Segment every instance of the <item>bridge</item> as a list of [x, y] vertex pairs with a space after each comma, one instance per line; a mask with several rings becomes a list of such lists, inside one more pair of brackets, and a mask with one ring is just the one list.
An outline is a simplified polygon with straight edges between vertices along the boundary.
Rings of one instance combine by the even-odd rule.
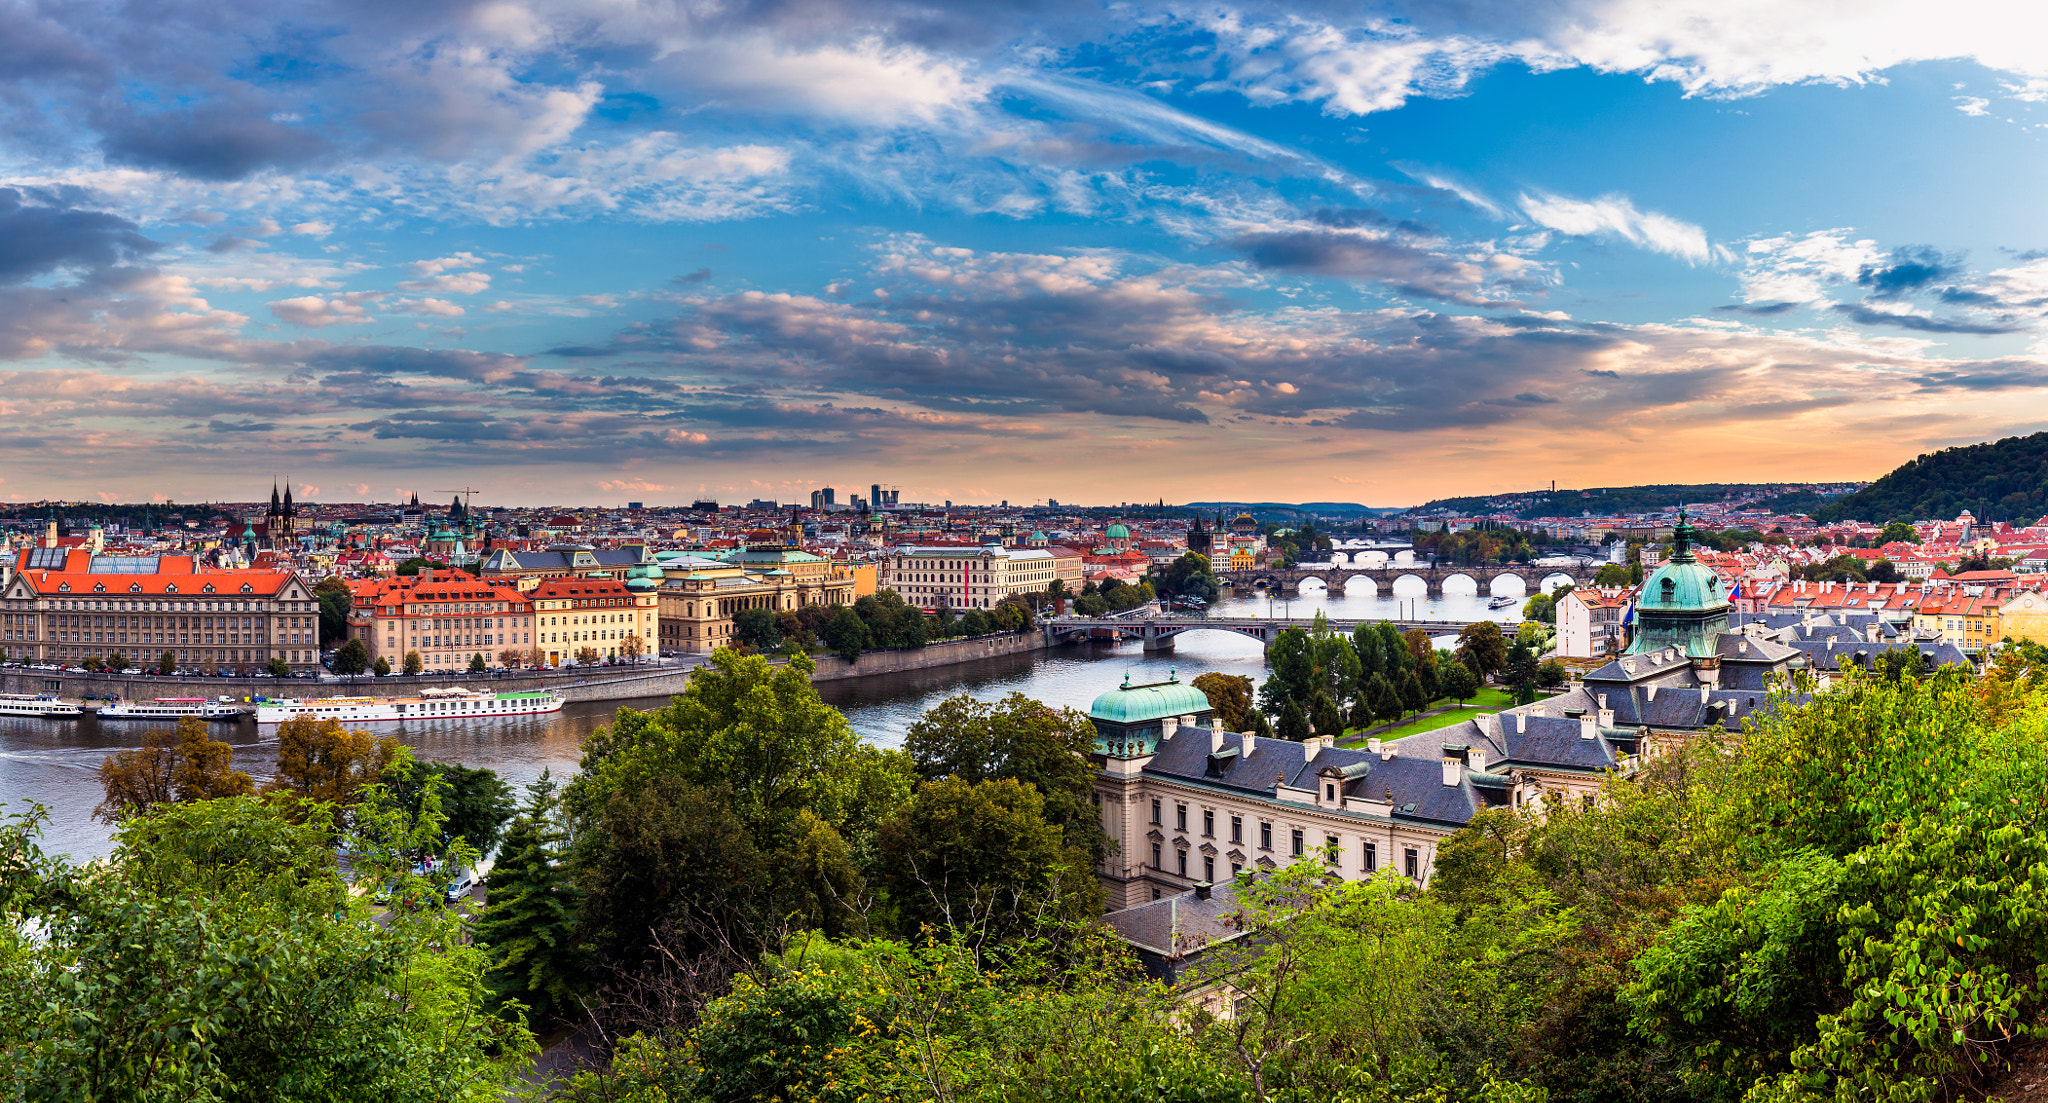
[[[1268, 645], [1279, 632], [1288, 628], [1309, 629], [1314, 618], [1258, 617], [1211, 617], [1150, 613], [1104, 617], [1058, 616], [1042, 620], [1041, 627], [1049, 644], [1093, 640], [1143, 639], [1146, 652], [1172, 651], [1176, 636], [1193, 631], [1223, 631], [1250, 637]], [[1439, 620], [1391, 620], [1402, 631], [1418, 627], [1433, 637], [1457, 634], [1471, 622]], [[1332, 630], [1349, 636], [1360, 623], [1379, 623], [1382, 618], [1326, 620]]]
[[1524, 594], [1534, 594], [1543, 583], [1554, 578], [1569, 580], [1576, 586], [1590, 586], [1597, 572], [1597, 568], [1516, 566], [1487, 568], [1418, 564], [1354, 567], [1331, 563], [1301, 563], [1289, 568], [1259, 568], [1215, 571], [1219, 584], [1239, 591], [1266, 590], [1281, 593], [1298, 593], [1302, 583], [1315, 579], [1331, 591], [1343, 591], [1359, 578], [1371, 584], [1373, 594], [1392, 593], [1393, 585], [1402, 578], [1413, 578], [1423, 583], [1428, 594], [1443, 594], [1447, 583], [1459, 577], [1469, 581], [1477, 594], [1489, 595], [1495, 582], [1505, 577], [1520, 580]]

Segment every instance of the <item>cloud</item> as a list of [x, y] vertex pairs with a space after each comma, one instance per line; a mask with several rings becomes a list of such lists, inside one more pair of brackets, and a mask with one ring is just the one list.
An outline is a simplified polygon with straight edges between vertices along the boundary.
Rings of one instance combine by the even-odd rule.
[[1959, 96], [1951, 98], [1957, 103], [1957, 110], [1966, 115], [1977, 117], [1984, 117], [1989, 115], [1988, 107], [1990, 102], [1988, 99], [1979, 97]]
[[1960, 257], [1948, 257], [1929, 246], [1903, 246], [1893, 250], [1883, 264], [1866, 264], [1858, 272], [1855, 283], [1870, 290], [1871, 298], [1897, 299], [1922, 290], [1935, 283], [1953, 278], [1960, 271]]
[[136, 224], [112, 214], [71, 205], [58, 195], [39, 190], [0, 186], [0, 284], [17, 283], [64, 269], [93, 269], [133, 262], [158, 250], [159, 245], [141, 234]]
[[634, 477], [624, 479], [600, 480], [595, 483], [598, 489], [611, 493], [632, 492], [664, 492], [670, 490], [670, 486], [648, 482], [643, 478]]
[[263, 168], [298, 168], [316, 160], [331, 149], [327, 140], [310, 130], [273, 121], [237, 105], [213, 104], [189, 110], [118, 116], [103, 125], [101, 149], [113, 163], [167, 169], [202, 180], [223, 181], [241, 179]]
[[357, 324], [372, 320], [362, 300], [348, 295], [326, 298], [318, 296], [302, 296], [268, 303], [268, 307], [275, 317], [288, 324], [311, 328], [321, 328], [338, 324]]
[[1639, 212], [1627, 197], [1612, 194], [1595, 200], [1581, 200], [1544, 193], [1524, 193], [1517, 202], [1525, 215], [1540, 225], [1573, 236], [1614, 236], [1650, 250], [1697, 263], [1707, 261], [1712, 254], [1703, 228], [1653, 212]]
[[491, 282], [491, 275], [480, 272], [460, 272], [435, 276], [431, 278], [399, 281], [396, 286], [401, 290], [442, 294], [476, 294], [489, 289]]
[[1472, 306], [1517, 307], [1523, 304], [1492, 289], [1496, 283], [1523, 290], [1537, 286], [1535, 266], [1521, 258], [1498, 252], [1462, 258], [1440, 248], [1424, 247], [1405, 234], [1319, 227], [1242, 235], [1228, 243], [1259, 267], [1378, 282], [1402, 293]]
[[408, 262], [405, 266], [417, 276], [422, 277], [435, 276], [450, 270], [475, 267], [483, 264], [485, 260], [467, 251], [440, 258], [426, 259]]
[[1862, 304], [1838, 303], [1830, 307], [1833, 311], [1859, 323], [1894, 326], [1919, 332], [1943, 334], [1991, 335], [2017, 332], [2025, 327], [2016, 324], [1987, 322], [1977, 322], [1955, 319], [1938, 319], [1905, 311], [1879, 310]]
[[466, 312], [463, 307], [440, 299], [430, 298], [419, 299], [400, 299], [391, 301], [385, 309], [391, 313], [410, 314], [438, 317], [462, 317]]

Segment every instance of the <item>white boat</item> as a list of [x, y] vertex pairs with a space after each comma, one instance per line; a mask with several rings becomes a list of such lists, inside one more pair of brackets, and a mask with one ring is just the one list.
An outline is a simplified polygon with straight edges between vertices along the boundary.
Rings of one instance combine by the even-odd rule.
[[238, 719], [243, 713], [238, 707], [204, 698], [159, 698], [149, 701], [121, 701], [102, 706], [96, 711], [100, 719], [175, 720], [187, 717], [195, 717], [206, 720], [225, 721]]
[[1488, 604], [1488, 608], [1493, 609], [1497, 609], [1506, 608], [1515, 604], [1516, 599], [1504, 596], [1496, 596], [1491, 599]]
[[256, 719], [259, 724], [279, 723], [302, 717], [332, 719], [343, 723], [427, 719], [487, 717], [549, 713], [561, 710], [565, 699], [550, 691], [523, 691], [489, 694], [457, 689], [426, 689], [418, 697], [335, 697], [300, 699], [262, 699], [256, 703]]
[[52, 695], [0, 694], [0, 715], [59, 717], [80, 717], [84, 710], [78, 705], [63, 701]]

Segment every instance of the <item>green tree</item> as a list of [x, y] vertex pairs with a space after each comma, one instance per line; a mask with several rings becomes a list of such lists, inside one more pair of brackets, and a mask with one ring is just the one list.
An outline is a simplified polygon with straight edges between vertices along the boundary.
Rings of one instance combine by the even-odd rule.
[[1593, 584], [1599, 587], [1623, 587], [1632, 585], [1639, 580], [1636, 576], [1640, 568], [1631, 569], [1631, 565], [1610, 563], [1601, 566], [1595, 577]]
[[276, 772], [264, 790], [340, 806], [354, 802], [366, 787], [382, 782], [388, 773], [410, 766], [410, 752], [391, 736], [379, 738], [361, 730], [345, 731], [337, 720], [301, 716], [281, 723], [277, 729], [278, 755]]
[[175, 672], [177, 668], [176, 653], [168, 650], [161, 653], [158, 665], [158, 674], [169, 675]]
[[[538, 1049], [522, 1024], [488, 1010], [483, 954], [463, 939], [458, 916], [438, 909], [395, 910], [373, 923], [370, 899], [353, 893], [338, 869], [327, 817], [289, 804], [240, 797], [170, 805], [122, 823], [111, 860], [85, 869], [40, 853], [34, 820], [17, 817], [0, 830], [0, 898], [11, 902], [0, 972], [0, 1087], [11, 1098], [59, 1099], [324, 1101], [347, 1098], [436, 1103], [450, 1098], [495, 1099], [511, 1089]], [[374, 823], [375, 835], [347, 839], [358, 874], [415, 888], [406, 864], [375, 838], [408, 842], [413, 824], [387, 818]]]
[[1279, 738], [1297, 742], [1306, 740], [1311, 734], [1310, 722], [1299, 700], [1289, 696], [1281, 705], [1276, 730]]
[[1479, 690], [1479, 680], [1471, 671], [1460, 662], [1452, 660], [1444, 664], [1439, 678], [1443, 696], [1462, 703], [1471, 699]]
[[1879, 546], [1896, 542], [1912, 544], [1919, 544], [1920, 538], [1916, 529], [1911, 523], [1901, 520], [1895, 520], [1886, 524], [1877, 540]]
[[368, 666], [368, 651], [361, 639], [348, 639], [336, 652], [333, 662], [333, 668], [336, 673], [346, 676], [360, 675]]
[[1096, 732], [1089, 718], [1075, 709], [1055, 709], [1014, 691], [999, 702], [985, 703], [961, 694], [948, 698], [923, 714], [910, 728], [903, 743], [920, 776], [930, 781], [953, 775], [971, 783], [1002, 778], [1030, 784], [1043, 797], [1045, 818], [1061, 829], [1067, 843], [1088, 855], [1090, 869], [1106, 857], [1110, 845], [1091, 797], [1094, 776], [1088, 758], [1095, 746]]
[[392, 671], [392, 666], [387, 658], [380, 656], [376, 661], [372, 669], [375, 676], [380, 677], [387, 677], [391, 675]]
[[128, 661], [124, 652], [117, 650], [110, 655], [107, 664], [108, 668], [115, 671], [120, 671], [128, 669]]
[[1404, 680], [1399, 691], [1401, 703], [1406, 712], [1421, 712], [1429, 706], [1430, 698], [1424, 690], [1417, 672], [1411, 670]]
[[825, 626], [823, 637], [826, 645], [848, 662], [855, 662], [869, 645], [869, 631], [865, 622], [851, 607], [839, 606]]
[[1554, 624], [1556, 616], [1554, 600], [1551, 596], [1540, 592], [1529, 597], [1523, 606], [1522, 615], [1527, 620], [1547, 624]]
[[920, 785], [915, 797], [881, 825], [878, 840], [883, 859], [883, 876], [908, 932], [922, 924], [957, 933], [977, 949], [1004, 942], [1035, 927], [1042, 916], [1081, 921], [1099, 914], [1103, 893], [1087, 853], [1066, 843], [1059, 828], [1043, 816], [1043, 798], [1033, 786], [1009, 778], [969, 782], [955, 776]]
[[442, 817], [442, 833], [434, 849], [445, 852], [457, 838], [464, 840], [480, 854], [489, 855], [497, 846], [515, 807], [510, 787], [492, 769], [429, 761], [414, 761], [393, 771], [389, 783], [390, 793], [400, 806], [415, 816], [422, 815], [422, 803], [429, 786], [436, 788]]
[[1310, 714], [1310, 722], [1316, 735], [1342, 735], [1344, 728], [1342, 714], [1333, 699], [1326, 693], [1317, 693], [1313, 699]]
[[1220, 591], [1210, 559], [1203, 554], [1190, 550], [1154, 574], [1151, 581], [1158, 596], [1163, 599], [1198, 599], [1205, 602], [1215, 601]]
[[1502, 671], [1508, 656], [1508, 642], [1503, 636], [1498, 625], [1490, 621], [1477, 621], [1463, 628], [1458, 636], [1457, 658], [1482, 680]]
[[[318, 635], [320, 645], [323, 649], [347, 638], [347, 615], [352, 601], [351, 592], [346, 582], [336, 576], [328, 576], [315, 585], [315, 597], [319, 608]], [[418, 573], [416, 568], [411, 573]], [[409, 573], [402, 570], [398, 573]]]
[[273, 656], [266, 664], [266, 671], [274, 678], [289, 678], [292, 672], [290, 664], [280, 656]]
[[1250, 718], [1255, 711], [1252, 680], [1248, 676], [1230, 675], [1210, 671], [1191, 680], [1193, 687], [1202, 691], [1216, 713], [1216, 718], [1228, 731], [1241, 732], [1249, 730]]
[[527, 788], [528, 800], [504, 838], [504, 849], [489, 875], [489, 906], [473, 928], [473, 939], [489, 953], [491, 966], [486, 982], [499, 1002], [515, 1000], [529, 1008], [529, 1023], [547, 1023], [572, 1015], [579, 1006], [577, 991], [588, 982], [588, 957], [576, 933], [579, 900], [564, 860], [565, 837], [560, 828], [556, 787], [546, 769], [539, 780]]
[[403, 674], [410, 676], [419, 675], [424, 669], [424, 663], [423, 658], [417, 650], [408, 650], [403, 657]]
[[733, 617], [734, 638], [740, 643], [759, 651], [770, 651], [780, 646], [784, 639], [774, 610], [755, 608], [742, 610]]
[[142, 747], [114, 752], [101, 761], [96, 772], [103, 789], [103, 799], [92, 815], [101, 822], [116, 823], [135, 815], [148, 813], [162, 804], [221, 798], [252, 793], [254, 788], [250, 775], [231, 769], [232, 745], [212, 739], [204, 720], [186, 716], [173, 729], [151, 728], [144, 733]]
[[1384, 722], [1398, 718], [1406, 712], [1399, 694], [1388, 677], [1384, 673], [1373, 675], [1361, 697], [1370, 703], [1371, 710], [1377, 722]]
[[488, 669], [487, 663], [482, 653], [473, 653], [466, 669], [471, 673], [485, 673]]

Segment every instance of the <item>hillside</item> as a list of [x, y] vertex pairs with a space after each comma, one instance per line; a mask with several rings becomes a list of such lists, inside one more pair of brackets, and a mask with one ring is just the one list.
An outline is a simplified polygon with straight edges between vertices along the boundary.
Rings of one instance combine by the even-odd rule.
[[1860, 490], [1821, 507], [1813, 515], [1820, 521], [1853, 520], [1881, 523], [1896, 520], [1952, 519], [1966, 509], [1981, 521], [2030, 522], [2048, 512], [2048, 432], [1922, 454]]
[[1676, 507], [1681, 504], [1711, 502], [1748, 503], [1777, 512], [1805, 512], [1857, 484], [1666, 484], [1607, 488], [1540, 490], [1502, 494], [1439, 499], [1416, 508], [1413, 513], [1481, 514], [1508, 511], [1525, 518], [1644, 513]]

